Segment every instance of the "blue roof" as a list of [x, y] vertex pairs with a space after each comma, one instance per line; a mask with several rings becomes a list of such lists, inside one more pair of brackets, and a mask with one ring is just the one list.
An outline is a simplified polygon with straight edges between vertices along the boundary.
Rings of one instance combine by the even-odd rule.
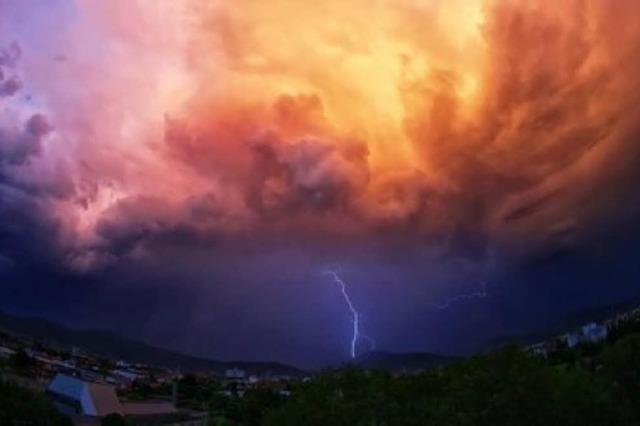
[[51, 392], [59, 394], [78, 401], [81, 401], [83, 392], [85, 388], [85, 382], [76, 378], [58, 373], [50, 384], [48, 390]]

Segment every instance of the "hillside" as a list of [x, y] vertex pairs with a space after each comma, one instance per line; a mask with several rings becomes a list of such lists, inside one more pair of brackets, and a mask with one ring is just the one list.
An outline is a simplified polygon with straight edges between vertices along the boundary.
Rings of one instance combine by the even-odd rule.
[[302, 371], [294, 367], [274, 362], [222, 362], [183, 354], [126, 338], [116, 333], [98, 330], [82, 330], [72, 329], [44, 319], [13, 316], [0, 312], [0, 329], [9, 333], [23, 335], [34, 339], [57, 344], [66, 347], [79, 347], [94, 354], [112, 358], [171, 368], [179, 368], [184, 371], [211, 371], [220, 373], [228, 368], [237, 367], [245, 370], [250, 374], [302, 375]]
[[523, 345], [529, 345], [553, 338], [576, 329], [591, 322], [601, 322], [607, 319], [615, 317], [616, 315], [630, 311], [640, 305], [640, 300], [636, 298], [622, 302], [610, 305], [582, 309], [575, 311], [555, 322], [545, 329], [523, 334], [500, 336], [493, 338], [482, 345], [479, 352], [484, 353], [492, 352], [512, 343]]

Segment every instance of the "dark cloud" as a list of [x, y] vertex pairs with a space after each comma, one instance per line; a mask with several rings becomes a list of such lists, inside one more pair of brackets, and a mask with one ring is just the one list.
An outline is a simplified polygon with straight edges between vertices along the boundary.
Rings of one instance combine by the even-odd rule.
[[15, 66], [22, 55], [22, 50], [17, 42], [11, 42], [8, 46], [4, 47], [0, 47], [0, 67], [6, 67], [11, 68], [15, 67]]
[[59, 225], [54, 219], [50, 218], [46, 201], [30, 195], [9, 185], [0, 183], [0, 243], [0, 255], [13, 266], [25, 266], [37, 264], [44, 268], [60, 269], [62, 265], [57, 263], [61, 261], [62, 257], [56, 242], [60, 230]]
[[[53, 130], [52, 126], [44, 115], [37, 113], [32, 115], [22, 123], [10, 123], [0, 126], [0, 257], [2, 261], [1, 269], [7, 270], [33, 267], [56, 270], [63, 267], [64, 252], [60, 250], [58, 239], [60, 232], [60, 226], [56, 218], [51, 215], [51, 203], [53, 198], [61, 199], [70, 197], [73, 192], [73, 184], [63, 170], [52, 174], [43, 180], [34, 179], [31, 161], [42, 154], [44, 141]], [[22, 52], [16, 43], [8, 48], [0, 50], [0, 67], [14, 67]], [[0, 83], [0, 95], [13, 95], [22, 88], [15, 77]]]
[[0, 69], [0, 98], [13, 96], [16, 93], [22, 88], [22, 83], [17, 77], [13, 76], [3, 81], [2, 80], [2, 75]]
[[7, 47], [0, 47], [0, 98], [13, 96], [16, 93], [22, 88], [22, 82], [18, 77], [14, 75], [5, 78], [5, 72], [3, 68], [9, 69], [14, 68], [21, 55], [21, 50], [17, 43], [13, 43]]
[[278, 210], [282, 214], [292, 214], [307, 210], [347, 209], [349, 204], [364, 191], [368, 180], [367, 150], [365, 145], [354, 144], [346, 149], [328, 141], [312, 137], [308, 137], [283, 143], [274, 143], [268, 140], [254, 143], [253, 148], [254, 157], [253, 168], [255, 175], [247, 190], [250, 204], [267, 214]]
[[42, 147], [42, 140], [52, 129], [43, 116], [39, 114], [35, 114], [25, 122], [23, 129], [7, 128], [0, 128], [0, 164], [6, 164], [10, 166], [22, 166], [32, 157], [41, 153]]

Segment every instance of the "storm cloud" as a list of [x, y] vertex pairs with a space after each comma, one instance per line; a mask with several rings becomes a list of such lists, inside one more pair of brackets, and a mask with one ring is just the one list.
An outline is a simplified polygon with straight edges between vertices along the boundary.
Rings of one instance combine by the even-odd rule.
[[640, 203], [635, 186], [640, 178], [640, 32], [636, 20], [640, 7], [635, 1], [574, 0], [555, 5], [545, 1], [381, 1], [286, 2], [121, 1], [86, 3], [56, 0], [47, 7], [33, 1], [0, 4], [0, 273], [46, 259], [47, 267], [80, 280], [103, 276], [144, 276], [139, 265], [170, 264], [179, 271], [215, 268], [213, 290], [224, 285], [255, 288], [259, 272], [228, 280], [229, 270], [258, 267], [271, 255], [283, 266], [272, 271], [274, 276], [289, 267], [282, 252], [300, 254], [312, 269], [336, 261], [371, 269], [380, 264], [407, 280], [385, 279], [383, 285], [420, 293], [419, 286], [437, 287], [436, 295], [489, 277], [497, 269], [510, 273], [565, 252], [596, 253], [608, 236], [623, 234], [634, 227]]

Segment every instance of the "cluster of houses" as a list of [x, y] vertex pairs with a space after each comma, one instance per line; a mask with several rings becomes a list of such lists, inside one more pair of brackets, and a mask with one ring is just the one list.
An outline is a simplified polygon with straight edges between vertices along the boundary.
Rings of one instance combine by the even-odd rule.
[[[0, 364], [13, 365], [20, 356], [28, 361], [28, 370], [19, 372], [11, 368], [0, 369], [0, 379], [5, 378], [24, 386], [46, 393], [60, 411], [70, 416], [75, 425], [99, 425], [102, 418], [110, 414], [116, 414], [132, 420], [137, 424], [188, 426], [207, 425], [207, 414], [177, 408], [178, 396], [177, 384], [184, 376], [179, 372], [139, 363], [109, 360], [89, 353], [79, 348], [67, 348], [41, 344], [26, 337], [11, 335], [0, 332]], [[289, 383], [294, 378], [279, 374], [251, 374], [240, 368], [234, 367], [222, 371], [201, 374], [208, 380], [214, 380], [221, 385], [219, 394], [229, 397], [242, 397], [249, 390], [266, 384], [284, 396], [290, 395]], [[152, 395], [151, 399], [130, 401], [126, 397], [135, 387], [135, 383], [144, 383]]]
[[187, 426], [205, 426], [207, 422], [207, 414], [181, 410], [176, 407], [175, 394], [173, 398], [153, 399], [132, 402], [119, 398], [117, 391], [127, 391], [137, 380], [158, 388], [175, 382], [176, 374], [170, 371], [122, 361], [112, 362], [92, 355], [78, 348], [68, 349], [45, 347], [26, 338], [6, 335], [1, 335], [0, 340], [0, 360], [7, 365], [15, 364], [22, 358], [25, 370], [18, 371], [14, 368], [0, 369], [0, 378], [8, 379], [22, 386], [46, 393], [59, 411], [69, 416], [75, 425], [89, 426], [100, 425], [103, 418], [111, 414], [116, 414], [140, 424]]
[[640, 318], [640, 306], [632, 310], [618, 314], [613, 317], [600, 322], [591, 322], [577, 329], [551, 339], [540, 342], [527, 346], [527, 350], [536, 355], [546, 357], [564, 347], [573, 348], [581, 344], [590, 343], [597, 343], [606, 340], [611, 330], [623, 323], [636, 318]]
[[[289, 384], [292, 380], [298, 379], [285, 375], [279, 375], [267, 374], [259, 376], [254, 374], [249, 375], [245, 370], [235, 367], [234, 368], [226, 369], [222, 375], [212, 374], [213, 378], [220, 382], [222, 389], [219, 393], [224, 396], [231, 397], [243, 397], [247, 390], [253, 389], [259, 385], [268, 383], [271, 388], [276, 390], [282, 396], [287, 397], [291, 395]], [[310, 380], [307, 376], [303, 381]]]
[[[59, 373], [51, 381], [46, 390], [58, 410], [71, 417], [75, 425], [90, 426], [100, 424], [101, 419], [110, 414], [117, 414], [137, 424], [184, 426], [204, 426], [208, 424], [208, 413], [177, 408], [178, 380], [172, 381], [172, 393], [170, 398], [156, 397], [152, 399], [131, 401], [118, 397], [116, 386], [100, 381], [95, 381]], [[282, 385], [279, 391], [282, 396], [289, 396], [288, 381], [285, 376], [266, 376], [248, 375], [246, 371], [239, 368], [230, 368], [219, 374], [213, 374], [222, 386], [221, 394], [231, 397], [242, 397], [247, 390], [268, 382], [272, 386]], [[119, 365], [127, 371], [131, 371], [131, 366]]]
[[162, 384], [171, 380], [173, 376], [172, 372], [158, 369], [154, 369], [144, 364], [131, 364], [120, 360], [114, 365], [105, 365], [105, 361], [89, 354], [78, 348], [74, 348], [69, 352], [61, 352], [47, 348], [36, 348], [28, 342], [13, 340], [8, 342], [0, 340], [0, 360], [9, 360], [21, 353], [28, 358], [33, 365], [30, 368], [30, 379], [29, 388], [43, 388], [55, 375], [60, 373], [80, 378], [84, 380], [111, 385], [117, 388], [125, 389], [130, 387], [135, 380], [150, 381], [153, 375], [153, 383]]

